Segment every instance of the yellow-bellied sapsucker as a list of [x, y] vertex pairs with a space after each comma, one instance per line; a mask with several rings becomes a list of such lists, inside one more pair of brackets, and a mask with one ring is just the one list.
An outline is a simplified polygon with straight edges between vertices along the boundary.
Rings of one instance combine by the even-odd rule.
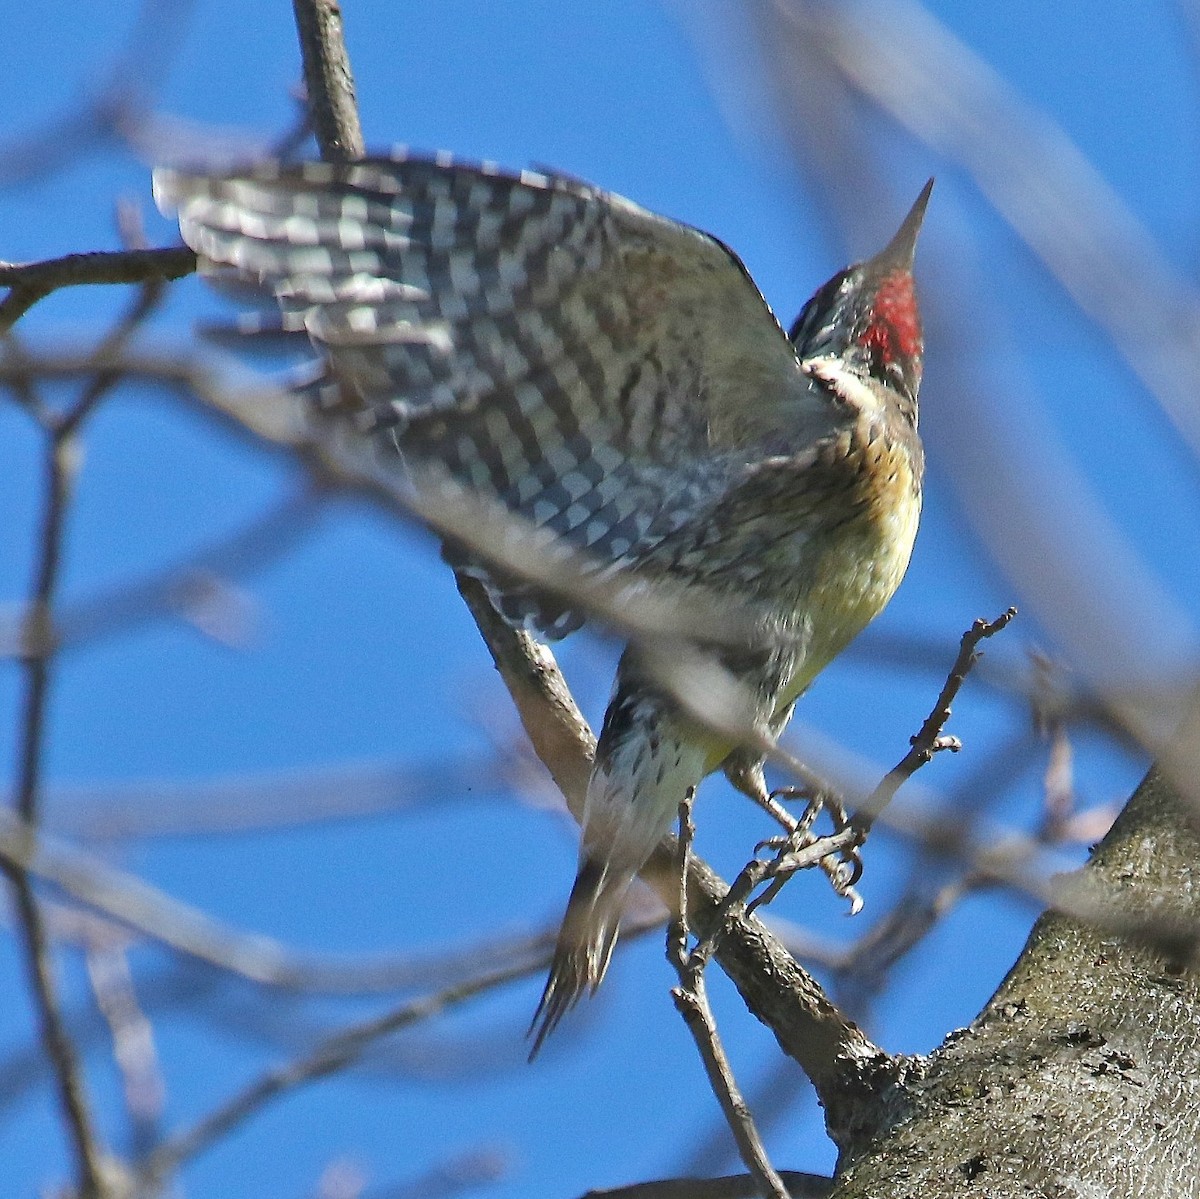
[[[433, 462], [461, 484], [584, 554], [597, 571], [623, 572], [754, 611], [754, 629], [712, 651], [746, 689], [757, 724], [776, 735], [809, 682], [888, 602], [907, 568], [920, 510], [923, 461], [916, 423], [923, 345], [911, 269], [929, 184], [886, 249], [825, 283], [786, 335], [736, 255], [715, 238], [572, 179], [399, 155], [348, 163], [263, 164], [223, 175], [161, 170], [155, 180], [160, 203], [177, 208], [183, 235], [206, 268], [226, 268], [272, 289], [292, 326], [304, 328], [325, 358], [327, 383], [402, 463]], [[627, 651], [603, 725], [588, 791], [579, 868], [536, 1019], [535, 1049], [585, 990], [597, 987], [609, 964], [625, 895], [692, 787], [722, 764], [742, 789], [762, 793], [761, 764], [688, 716]], [[486, 545], [468, 549], [508, 617], [555, 637], [577, 626], [581, 617], [508, 577], [486, 574]]]

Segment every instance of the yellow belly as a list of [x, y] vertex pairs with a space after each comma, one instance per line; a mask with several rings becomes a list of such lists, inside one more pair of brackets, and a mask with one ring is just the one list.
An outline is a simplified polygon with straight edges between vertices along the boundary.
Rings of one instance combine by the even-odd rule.
[[871, 526], [841, 540], [821, 560], [804, 608], [811, 626], [811, 640], [803, 665], [791, 682], [777, 708], [779, 712], [804, 692], [818, 674], [885, 608], [905, 575], [915, 539], [920, 509], [920, 497], [912, 493]]
[[[810, 685], [817, 675], [884, 609], [902, 580], [910, 560], [920, 513], [920, 494], [905, 471], [894, 492], [857, 522], [841, 528], [814, 563], [811, 583], [801, 591], [797, 625], [808, 625], [809, 638], [804, 660], [776, 703], [774, 715], [779, 717]], [[714, 771], [735, 747], [729, 740], [705, 734], [706, 772]]]

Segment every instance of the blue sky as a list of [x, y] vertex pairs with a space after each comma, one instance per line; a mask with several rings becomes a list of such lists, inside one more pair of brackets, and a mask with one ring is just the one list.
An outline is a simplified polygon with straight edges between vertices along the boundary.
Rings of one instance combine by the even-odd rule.
[[[864, 134], [887, 188], [833, 219], [787, 155], [746, 23], [728, 4], [385, 3], [354, 0], [345, 13], [367, 139], [569, 171], [713, 233], [736, 249], [785, 324], [829, 273], [882, 245], [929, 174], [937, 175], [917, 272], [970, 337], [930, 336], [922, 423], [933, 454], [926, 514], [909, 578], [878, 626], [880, 637], [932, 640], [947, 666], [969, 622], [1016, 602], [1027, 608], [993, 658], [1023, 668], [1028, 650], [1069, 648], [1083, 673], [1138, 669], [1150, 682], [1192, 661], [1199, 570], [1196, 467], [1129, 367], [985, 201], [960, 164], [872, 114]], [[244, 645], [232, 649], [166, 616], [68, 652], [55, 676], [47, 757], [50, 827], [74, 828], [131, 783], [154, 785], [410, 762], [466, 769], [515, 732], [507, 700], [429, 537], [335, 501], [287, 551], [234, 583], [250, 624]], [[687, 1168], [732, 1168], [714, 1103], [667, 994], [669, 975], [655, 936], [621, 953], [601, 998], [578, 1013], [534, 1067], [525, 1067], [522, 1035], [541, 980], [512, 986], [397, 1044], [395, 1061], [304, 1089], [198, 1160], [183, 1177], [190, 1193], [309, 1195], [331, 1161], [352, 1161], [377, 1185], [408, 1179], [464, 1151], [497, 1146], [509, 1167], [487, 1194], [563, 1197]], [[375, 952], [472, 946], [554, 920], [574, 874], [574, 831], [535, 790], [530, 803], [481, 784], [372, 817], [238, 836], [150, 837], [98, 847], [109, 859], [231, 923], [312, 951]], [[1099, 0], [1087, 12], [1032, 2], [987, 6], [942, 0], [929, 11], [1077, 145], [1190, 289], [1197, 269], [1197, 46], [1176, 6]], [[188, 555], [296, 489], [302, 480], [268, 456], [160, 395], [127, 388], [91, 420], [67, 541], [63, 600], [81, 600]], [[265, 1066], [301, 1050], [313, 1034], [387, 1002], [298, 1001], [267, 1031], [257, 1025], [282, 999], [193, 971], [182, 1002], [170, 999], [171, 956], [143, 946], [131, 955], [164, 1070], [167, 1127], [190, 1121]], [[137, 76], [155, 84], [163, 116], [264, 142], [287, 125], [298, 64], [289, 5], [195, 0], [165, 22]], [[870, 1015], [870, 1031], [888, 1050], [924, 1052], [976, 1013], [1017, 953], [1035, 913], [1025, 901], [985, 894], [963, 903], [895, 973]], [[97, 86], [134, 21], [135, 7], [47, 0], [11, 15], [0, 97], [8, 138], [33, 133]], [[111, 145], [0, 191], [0, 259], [17, 261], [115, 245], [112, 204], [120, 196], [140, 201], [155, 245], [174, 236], [149, 203], [148, 162]], [[1072, 518], [1071, 484], [1059, 473], [1021, 485], [996, 472], [990, 549], [980, 544], [978, 511], [962, 499], [963, 476], [1029, 457], [1058, 470], [1054, 442], [1062, 443], [1127, 557], [1105, 557], [1095, 588], [1118, 633], [1099, 645], [1085, 614], [1037, 592], [1056, 562], [1025, 562], [1025, 580], [1002, 573], [1027, 540], [1014, 515], [1024, 498], [1049, 528]], [[888, 665], [874, 641], [831, 668], [800, 707], [797, 723], [884, 767], [899, 757], [936, 693], [938, 666], [902, 671]], [[16, 1066], [33, 1024], [14, 949], [0, 940], [0, 1095], [0, 1172], [16, 1194], [64, 1178], [66, 1159], [46, 1080], [22, 1087]], [[1024, 708], [981, 683], [959, 699], [953, 727], [967, 749], [921, 779], [944, 797], [984, 770], [987, 818], [1031, 828], [1046, 748], [1034, 746], [1019, 769], [999, 751], [1029, 725]], [[774, 1044], [723, 983], [713, 983], [723, 1028], [751, 1102], [780, 1111], [766, 1138], [778, 1166], [828, 1170], [834, 1157], [810, 1094], [780, 1073]], [[0, 405], [0, 604], [15, 604], [27, 589], [38, 509], [39, 461], [27, 421]], [[911, 853], [884, 833], [868, 847], [865, 914], [850, 922], [816, 877], [794, 882], [779, 913], [839, 942], [860, 935], [904, 883]], [[701, 851], [729, 873], [767, 831], [759, 814], [711, 782], [699, 808]], [[107, 1138], [126, 1149], [117, 1080], [75, 955], [65, 956], [66, 988], [89, 1039], [89, 1081]], [[31, 343], [75, 344], [126, 297], [82, 289], [43, 302], [21, 326]], [[1088, 805], [1118, 802], [1145, 764], [1084, 731], [1075, 741], [1078, 794]], [[580, 637], [560, 656], [590, 719], [601, 716], [616, 650], [603, 636]], [[178, 345], [222, 304], [193, 279], [179, 286], [148, 336]], [[0, 663], [0, 768], [12, 775], [19, 673]], [[950, 382], [975, 379], [996, 406], [979, 407]]]

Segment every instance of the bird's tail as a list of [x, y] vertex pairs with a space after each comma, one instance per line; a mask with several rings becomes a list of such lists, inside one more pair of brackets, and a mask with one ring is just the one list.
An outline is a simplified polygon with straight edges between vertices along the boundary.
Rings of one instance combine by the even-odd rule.
[[617, 937], [621, 911], [633, 877], [621, 872], [615, 873], [601, 861], [584, 856], [573, 886], [559, 933], [548, 979], [529, 1030], [533, 1042], [529, 1057], [532, 1062], [547, 1037], [586, 991], [594, 992], [606, 973]]
[[621, 911], [628, 890], [675, 818], [682, 798], [698, 784], [705, 770], [707, 749], [692, 729], [681, 727], [668, 703], [630, 674], [621, 679], [605, 716], [585, 804], [580, 865], [557, 942], [549, 978], [530, 1029], [534, 1057], [547, 1036], [585, 991], [595, 991], [607, 970], [617, 936]]

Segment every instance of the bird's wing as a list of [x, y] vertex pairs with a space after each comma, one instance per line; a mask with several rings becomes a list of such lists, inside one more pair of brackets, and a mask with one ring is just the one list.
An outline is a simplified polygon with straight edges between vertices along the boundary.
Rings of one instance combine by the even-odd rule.
[[[592, 556], [600, 566], [636, 562], [718, 495], [729, 472], [783, 439], [795, 447], [826, 431], [832, 418], [821, 390], [803, 373], [791, 344], [739, 260], [716, 239], [577, 181], [530, 172], [514, 174], [437, 159], [397, 156], [351, 163], [263, 164], [224, 176], [161, 170], [154, 181], [160, 205], [177, 208], [184, 237], [208, 270], [223, 270], [273, 289], [286, 315], [323, 350], [340, 393], [372, 412], [376, 427], [412, 462], [437, 463], [458, 480]], [[509, 610], [530, 615], [523, 592]], [[559, 632], [550, 620], [534, 606], [534, 621]]]

